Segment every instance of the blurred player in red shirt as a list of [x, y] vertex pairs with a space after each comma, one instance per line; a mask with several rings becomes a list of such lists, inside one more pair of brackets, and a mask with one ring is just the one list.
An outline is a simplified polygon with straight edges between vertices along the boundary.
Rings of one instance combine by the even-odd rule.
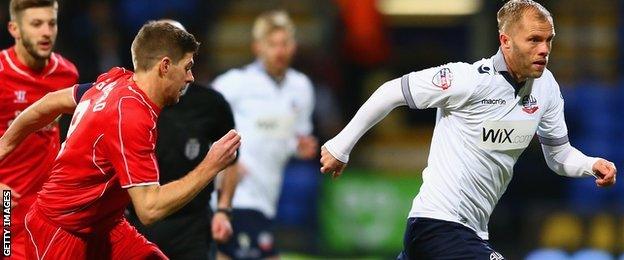
[[[57, 19], [58, 5], [56, 0], [11, 0], [10, 5], [10, 15], [11, 19], [8, 25], [8, 29], [15, 41], [15, 45], [0, 52], [0, 135], [3, 135], [7, 128], [19, 113], [48, 93], [70, 86], [76, 83], [78, 76], [75, 66], [69, 61], [52, 51], [57, 35]], [[11, 214], [11, 259], [23, 259], [25, 255], [24, 249], [25, 235], [23, 222], [26, 213], [36, 198], [36, 194], [41, 188], [48, 175], [58, 151], [60, 145], [58, 124], [54, 123], [27, 137], [19, 147], [10, 155], [0, 161], [0, 186], [1, 190], [12, 189], [13, 207]]]
[[34, 205], [26, 216], [25, 226], [31, 242], [25, 246], [29, 258], [40, 259], [47, 257], [51, 259], [162, 259], [166, 258], [158, 248], [143, 237], [124, 219], [124, 210], [131, 201], [139, 219], [144, 225], [149, 225], [178, 210], [196, 196], [219, 172], [233, 161], [236, 150], [240, 145], [240, 136], [232, 130], [213, 144], [205, 158], [196, 168], [180, 179], [160, 186], [158, 167], [155, 157], [156, 134], [156, 123], [162, 107], [177, 103], [184, 88], [194, 81], [192, 72], [193, 56], [199, 45], [191, 34], [166, 22], [150, 22], [143, 26], [133, 41], [131, 52], [136, 73], [120, 68], [114, 68], [99, 77], [96, 82], [62, 90], [40, 101], [17, 119], [11, 129], [23, 129], [19, 131], [9, 130], [6, 135], [18, 137], [32, 129], [37, 129], [40, 125], [24, 125], [26, 115], [41, 118], [59, 111], [75, 109], [67, 139], [60, 151], [49, 178], [45, 183]]

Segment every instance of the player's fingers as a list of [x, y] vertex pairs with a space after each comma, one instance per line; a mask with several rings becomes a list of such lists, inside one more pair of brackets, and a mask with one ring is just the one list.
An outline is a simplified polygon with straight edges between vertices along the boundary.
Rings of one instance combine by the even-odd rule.
[[234, 134], [234, 135], [227, 139], [223, 142], [225, 147], [229, 147], [235, 145], [235, 144], [240, 142], [241, 138], [240, 135], [236, 134]]
[[334, 180], [341, 176], [341, 172], [339, 171], [333, 171], [332, 174], [332, 179], [334, 179]]
[[216, 142], [214, 143], [224, 143], [229, 140], [235, 137], [236, 136], [238, 136], [238, 134], [234, 129], [230, 130]]
[[231, 144], [231, 146], [228, 146], [227, 150], [225, 151], [229, 154], [232, 154], [233, 153], [239, 148], [241, 144], [240, 140], [238, 140], [238, 141]]

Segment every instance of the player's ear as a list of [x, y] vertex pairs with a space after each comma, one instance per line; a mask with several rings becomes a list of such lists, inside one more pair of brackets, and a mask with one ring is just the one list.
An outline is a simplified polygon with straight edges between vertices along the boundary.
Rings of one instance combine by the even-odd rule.
[[170, 58], [168, 57], [163, 57], [159, 63], [159, 74], [163, 75], [165, 74], [169, 71], [172, 64], [172, 62]]
[[8, 26], [8, 30], [12, 37], [17, 40], [21, 38], [21, 34], [20, 34], [18, 25], [16, 21], [9, 21]]
[[499, 34], [499, 39], [501, 48], [508, 49], [511, 47], [511, 41], [510, 37], [506, 34], [502, 32], [500, 33]]

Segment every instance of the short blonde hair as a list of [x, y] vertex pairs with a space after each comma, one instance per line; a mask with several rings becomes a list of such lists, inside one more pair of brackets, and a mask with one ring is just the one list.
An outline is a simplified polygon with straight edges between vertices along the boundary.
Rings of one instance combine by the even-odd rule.
[[544, 7], [540, 4], [532, 0], [510, 0], [501, 7], [497, 14], [497, 19], [499, 32], [508, 32], [509, 26], [517, 24], [521, 17], [529, 12], [533, 12], [539, 19], [548, 20], [552, 22], [552, 17], [550, 12]]
[[264, 38], [272, 32], [276, 30], [284, 30], [290, 34], [294, 37], [295, 31], [295, 27], [292, 21], [287, 12], [280, 10], [276, 10], [263, 13], [256, 18], [253, 27], [252, 31], [252, 35], [254, 40], [260, 40]]

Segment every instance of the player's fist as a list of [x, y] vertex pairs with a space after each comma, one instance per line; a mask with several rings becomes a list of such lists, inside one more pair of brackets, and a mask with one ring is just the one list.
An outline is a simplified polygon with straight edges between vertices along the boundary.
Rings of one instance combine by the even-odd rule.
[[231, 164], [236, 157], [236, 151], [240, 146], [241, 142], [241, 138], [239, 134], [234, 130], [230, 130], [227, 134], [217, 141], [213, 143], [208, 153], [202, 162], [213, 166], [217, 172], [222, 170], [226, 167]]
[[321, 147], [321, 157], [320, 161], [321, 165], [320, 171], [325, 174], [330, 173], [331, 173], [333, 178], [335, 178], [339, 177], [342, 173], [346, 166], [346, 164], [338, 160], [330, 153], [329, 153], [325, 147]]
[[592, 170], [596, 177], [596, 184], [600, 187], [605, 187], [613, 185], [616, 181], [616, 177], [617, 169], [613, 163], [604, 159], [600, 159], [593, 164]]
[[316, 138], [313, 136], [308, 135], [304, 136], [299, 136], [298, 138], [297, 153], [298, 158], [306, 160], [313, 159], [317, 152], [318, 146], [318, 142]]
[[218, 212], [213, 215], [211, 229], [213, 238], [216, 242], [221, 243], [226, 243], [230, 238], [233, 232], [232, 226], [228, 217], [225, 213]]

